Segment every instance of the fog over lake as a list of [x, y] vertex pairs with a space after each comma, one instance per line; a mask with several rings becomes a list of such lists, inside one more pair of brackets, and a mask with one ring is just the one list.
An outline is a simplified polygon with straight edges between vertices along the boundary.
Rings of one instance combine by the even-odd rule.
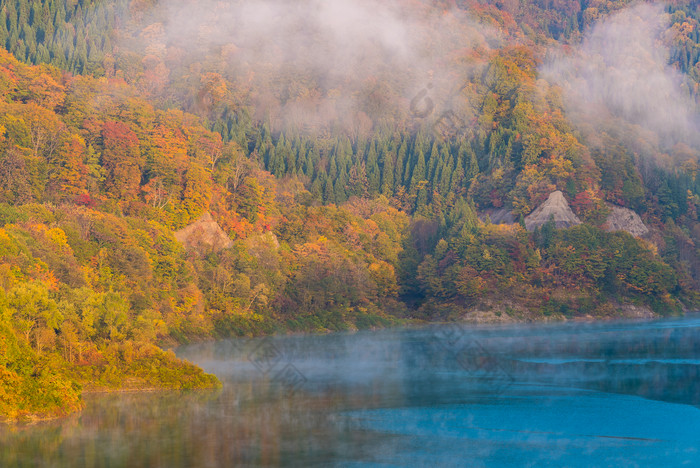
[[26, 426], [0, 427], [0, 466], [98, 467], [332, 466], [347, 467], [394, 466], [667, 466], [700, 465], [700, 316], [645, 322], [571, 323], [468, 328], [452, 325], [313, 336], [283, 336], [268, 338], [231, 340], [180, 347], [177, 354], [216, 374], [224, 384], [223, 389], [209, 392], [87, 395], [85, 411], [68, 419]]

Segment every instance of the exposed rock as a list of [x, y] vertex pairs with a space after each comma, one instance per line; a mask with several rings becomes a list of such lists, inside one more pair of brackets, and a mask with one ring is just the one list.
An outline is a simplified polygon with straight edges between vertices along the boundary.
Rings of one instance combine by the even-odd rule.
[[233, 242], [208, 212], [205, 213], [193, 223], [174, 233], [175, 238], [188, 249], [207, 247], [217, 251], [226, 248], [233, 246]]
[[556, 228], [566, 228], [580, 224], [582, 223], [572, 211], [569, 206], [561, 191], [556, 191], [551, 193], [546, 201], [538, 207], [529, 215], [524, 220], [527, 231], [533, 231], [538, 227], [540, 227], [549, 221], [550, 217], [553, 217]]
[[462, 315], [461, 320], [466, 323], [475, 324], [500, 323], [515, 323], [527, 321], [526, 317], [529, 315], [529, 311], [519, 304], [507, 300], [503, 301], [496, 301], [485, 299], [480, 305], [473, 308]]
[[656, 317], [656, 314], [647, 306], [638, 306], [630, 304], [623, 304], [620, 308], [621, 315], [626, 318], [631, 318], [648, 319]]
[[640, 237], [648, 233], [649, 229], [645, 225], [637, 213], [630, 209], [612, 205], [609, 205], [611, 209], [611, 213], [609, 214], [603, 227], [607, 231], [625, 231], [635, 236]]
[[506, 224], [511, 225], [516, 223], [516, 219], [513, 213], [510, 209], [506, 208], [502, 208], [498, 209], [493, 209], [484, 211], [479, 217], [482, 222], [486, 222], [486, 216], [490, 220], [492, 224]]

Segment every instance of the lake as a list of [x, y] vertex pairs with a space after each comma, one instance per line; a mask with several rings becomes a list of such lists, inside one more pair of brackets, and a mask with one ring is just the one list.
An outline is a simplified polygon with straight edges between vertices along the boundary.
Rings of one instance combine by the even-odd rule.
[[617, 466], [700, 466], [700, 315], [681, 318], [643, 322], [570, 323], [468, 328], [452, 325], [313, 336], [291, 336], [232, 340], [181, 347], [176, 353], [216, 374], [225, 385], [218, 391], [88, 395], [84, 412], [66, 419], [29, 426], [0, 427], [0, 467], [97, 467], [335, 466], [339, 467], [426, 466]]

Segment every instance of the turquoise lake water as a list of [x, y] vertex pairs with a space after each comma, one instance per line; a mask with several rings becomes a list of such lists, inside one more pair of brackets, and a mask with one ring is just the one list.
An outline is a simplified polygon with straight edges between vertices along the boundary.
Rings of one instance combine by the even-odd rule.
[[445, 466], [569, 466], [573, 467], [700, 466], [700, 315], [647, 322], [537, 325], [468, 328], [454, 325], [315, 336], [290, 336], [248, 340], [231, 340], [178, 348], [177, 353], [218, 375], [225, 387], [213, 392], [90, 395], [83, 413], [64, 420], [24, 427], [0, 427], [0, 466], [115, 467], [324, 466], [350, 467]]

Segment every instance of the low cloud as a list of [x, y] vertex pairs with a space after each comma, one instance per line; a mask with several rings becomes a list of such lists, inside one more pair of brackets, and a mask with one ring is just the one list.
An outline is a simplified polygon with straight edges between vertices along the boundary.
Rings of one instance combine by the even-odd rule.
[[559, 50], [554, 59], [547, 61], [541, 71], [546, 79], [562, 88], [569, 117], [595, 143], [596, 134], [607, 132], [628, 141], [641, 140], [662, 151], [682, 142], [698, 147], [698, 118], [694, 104], [682, 90], [683, 75], [669, 65], [669, 48], [664, 42], [664, 33], [668, 27], [669, 18], [661, 5], [642, 3], [624, 10], [602, 20], [590, 28], [580, 45], [569, 51]]
[[408, 2], [369, 0], [261, 0], [226, 1], [186, 1], [162, 2], [146, 15], [150, 23], [141, 33], [142, 48], [151, 58], [147, 62], [155, 71], [162, 62], [168, 68], [170, 80], [177, 75], [196, 74], [202, 70], [189, 70], [193, 63], [209, 61], [200, 65], [208, 71], [215, 71], [236, 83], [242, 98], [254, 103], [259, 118], [270, 120], [278, 125], [315, 126], [361, 114], [373, 121], [408, 113], [411, 99], [426, 88], [435, 102], [446, 98], [473, 64], [469, 59], [469, 52], [486, 49], [499, 41], [499, 36], [494, 30], [478, 25], [463, 11], [453, 8], [441, 8], [432, 2]]

